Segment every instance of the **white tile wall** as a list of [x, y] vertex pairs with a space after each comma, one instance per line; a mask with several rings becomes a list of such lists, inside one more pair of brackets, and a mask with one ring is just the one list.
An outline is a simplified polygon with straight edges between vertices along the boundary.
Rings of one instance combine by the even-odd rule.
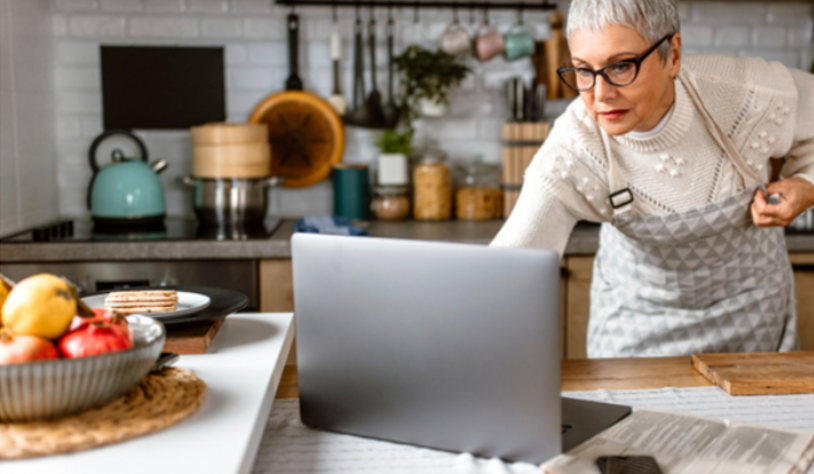
[[[47, 0], [0, 0], [0, 236], [56, 218], [58, 214], [57, 162], [54, 99], [54, 72], [51, 1]], [[69, 2], [73, 8], [94, 8], [89, 2]]]
[[[59, 160], [60, 211], [67, 215], [83, 213], [88, 174], [84, 156], [91, 138], [101, 130], [101, 109], [97, 48], [101, 44], [225, 45], [228, 118], [243, 121], [262, 97], [281, 89], [288, 74], [284, 17], [288, 10], [274, 5], [273, 0], [53, 0], [53, 29], [56, 40], [55, 74]], [[679, 9], [683, 24], [682, 31], [687, 52], [712, 51], [735, 55], [759, 55], [797, 67], [807, 67], [811, 60], [814, 13], [808, 4], [768, 2], [680, 2]], [[420, 139], [434, 139], [455, 158], [468, 159], [480, 154], [489, 163], [500, 160], [499, 128], [506, 110], [500, 89], [505, 79], [516, 75], [533, 76], [529, 60], [511, 63], [498, 59], [485, 64], [469, 61], [475, 73], [454, 96], [450, 117], [418, 123]], [[307, 89], [322, 95], [330, 94], [332, 84], [328, 44], [331, 25], [330, 8], [302, 8], [300, 72]], [[171, 168], [163, 175], [168, 195], [168, 212], [174, 214], [190, 213], [185, 191], [173, 185], [173, 177], [190, 172], [189, 139], [185, 133], [152, 131], [142, 133], [153, 156], [169, 159]], [[413, 11], [395, 11], [397, 23], [396, 51], [413, 42], [432, 45], [453, 17], [449, 10], [420, 11], [418, 24], [413, 23]], [[330, 212], [332, 204], [330, 183], [299, 190], [274, 190], [272, 212], [287, 215]], [[370, 163], [378, 152], [371, 143], [376, 132], [348, 127], [345, 161]], [[353, 9], [341, 9], [339, 27], [344, 37], [341, 85], [346, 96], [350, 96], [351, 84]], [[386, 97], [384, 34], [385, 11], [377, 11], [378, 29], [377, 72], [379, 88]], [[550, 35], [546, 14], [526, 12], [525, 20], [542, 39]], [[516, 12], [491, 12], [490, 19], [505, 31], [516, 19]], [[564, 109], [564, 102], [549, 105], [551, 113]], [[560, 10], [567, 11], [568, 0], [559, 0]], [[461, 10], [460, 21], [467, 22], [470, 14]], [[367, 23], [368, 11], [363, 8], [363, 18]]]

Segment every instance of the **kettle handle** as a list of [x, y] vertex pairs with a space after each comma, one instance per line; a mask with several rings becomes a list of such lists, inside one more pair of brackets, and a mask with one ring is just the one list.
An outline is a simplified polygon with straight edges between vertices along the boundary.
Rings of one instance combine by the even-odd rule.
[[101, 169], [96, 161], [96, 152], [98, 147], [104, 140], [113, 135], [123, 135], [127, 136], [135, 142], [139, 149], [142, 161], [149, 162], [148, 153], [145, 145], [139, 137], [130, 131], [121, 129], [111, 129], [105, 131], [94, 139], [89, 150], [89, 163], [94, 175]]

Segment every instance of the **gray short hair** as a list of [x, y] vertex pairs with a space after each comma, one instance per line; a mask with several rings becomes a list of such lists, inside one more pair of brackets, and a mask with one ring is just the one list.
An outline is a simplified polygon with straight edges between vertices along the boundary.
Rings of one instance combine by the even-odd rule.
[[[587, 29], [593, 31], [599, 31], [610, 25], [618, 25], [628, 27], [637, 31], [645, 38], [654, 43], [670, 34], [680, 32], [680, 19], [675, 0], [572, 0], [567, 19], [566, 37], [570, 40], [571, 34], [581, 29]], [[657, 49], [661, 59], [666, 58], [671, 46], [669, 43], [664, 43]]]

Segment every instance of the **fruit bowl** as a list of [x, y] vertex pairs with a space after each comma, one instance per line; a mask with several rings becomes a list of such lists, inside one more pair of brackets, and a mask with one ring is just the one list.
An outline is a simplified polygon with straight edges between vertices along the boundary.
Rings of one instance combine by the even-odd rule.
[[0, 365], [0, 422], [21, 422], [50, 419], [71, 415], [104, 405], [122, 395], [139, 382], [149, 372], [161, 353], [166, 337], [164, 326], [153, 318], [140, 315], [131, 315], [126, 318], [134, 338], [134, 348], [95, 356], [70, 359], [57, 359], [5, 365]]

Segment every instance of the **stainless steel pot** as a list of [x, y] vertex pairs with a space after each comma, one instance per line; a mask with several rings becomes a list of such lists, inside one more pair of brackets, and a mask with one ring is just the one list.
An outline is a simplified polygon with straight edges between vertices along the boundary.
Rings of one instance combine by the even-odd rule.
[[268, 191], [270, 187], [279, 185], [283, 182], [283, 178], [277, 177], [253, 178], [200, 178], [188, 176], [178, 179], [183, 184], [193, 188], [193, 209], [199, 221], [203, 224], [224, 226], [228, 225], [235, 226], [262, 225], [268, 211], [269, 199]]

